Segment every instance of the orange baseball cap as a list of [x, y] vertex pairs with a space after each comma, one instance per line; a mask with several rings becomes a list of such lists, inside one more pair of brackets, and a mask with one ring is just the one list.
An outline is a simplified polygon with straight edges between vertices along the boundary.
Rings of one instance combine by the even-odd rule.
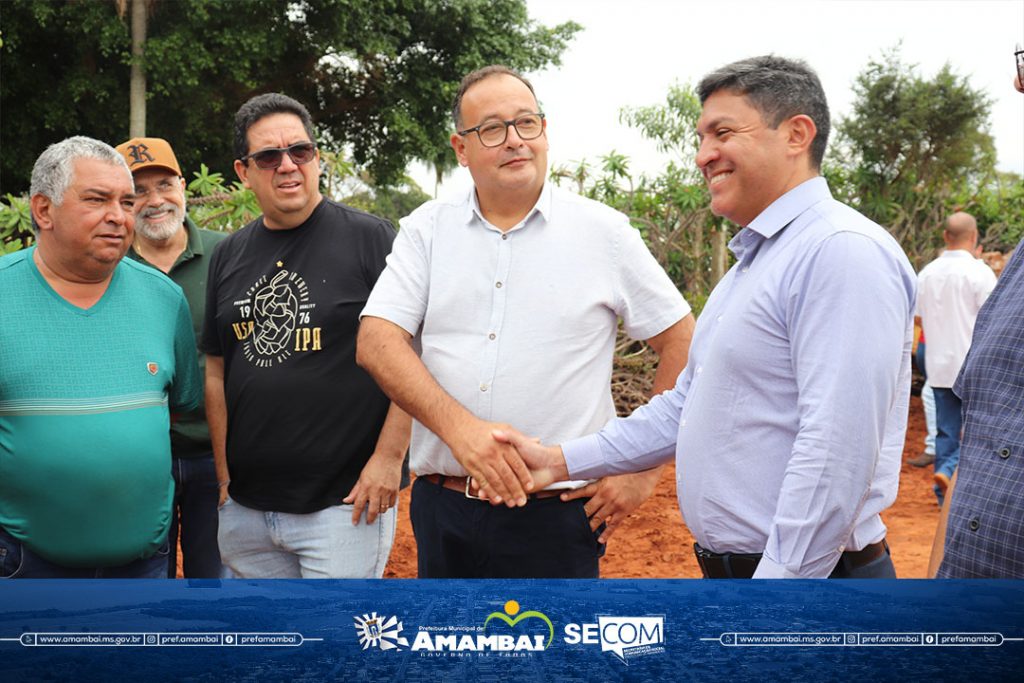
[[170, 144], [165, 139], [145, 137], [147, 138], [134, 138], [117, 146], [116, 150], [123, 155], [132, 173], [148, 168], [162, 168], [181, 176], [181, 170]]

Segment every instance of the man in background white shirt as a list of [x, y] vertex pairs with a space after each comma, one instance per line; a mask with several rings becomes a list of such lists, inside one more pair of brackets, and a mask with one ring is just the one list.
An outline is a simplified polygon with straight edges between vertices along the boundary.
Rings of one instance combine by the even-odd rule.
[[957, 211], [947, 219], [943, 233], [946, 249], [940, 256], [922, 269], [918, 278], [917, 314], [926, 338], [925, 364], [935, 399], [937, 431], [934, 468], [935, 490], [940, 507], [959, 459], [961, 428], [961, 399], [951, 390], [970, 346], [974, 326], [979, 310], [997, 283], [995, 274], [985, 263], [974, 256], [978, 238], [976, 220], [969, 214]]

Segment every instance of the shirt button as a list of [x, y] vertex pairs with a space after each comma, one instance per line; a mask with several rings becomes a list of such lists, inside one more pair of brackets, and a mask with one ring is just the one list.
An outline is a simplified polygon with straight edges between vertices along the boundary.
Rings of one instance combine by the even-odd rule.
[[496, 282], [496, 288], [501, 288], [502, 286], [502, 282], [498, 281], [500, 282]]
[[969, 522], [968, 527], [973, 531], [977, 531], [980, 526], [980, 521], [976, 518], [972, 518]]
[[488, 385], [483, 383], [479, 387], [481, 392], [486, 392], [488, 389]]
[[841, 553], [845, 552], [845, 545], [840, 545], [838, 548], [838, 552]]
[[508, 239], [508, 235], [503, 233], [501, 237], [502, 240], [506, 240]]
[[748, 272], [749, 268], [750, 267], [743, 267], [741, 270], [741, 272], [745, 273]]
[[1011, 453], [1010, 449], [1007, 447], [1002, 447], [997, 451], [1000, 458], [1005, 459], [1009, 458]]
[[696, 370], [696, 374], [701, 374], [703, 369], [702, 366], [698, 366]]
[[720, 322], [723, 318], [722, 314], [721, 316], [720, 314], [716, 319], [716, 321]]
[[496, 339], [496, 334], [492, 333], [491, 332], [488, 336], [489, 339], [492, 340]]

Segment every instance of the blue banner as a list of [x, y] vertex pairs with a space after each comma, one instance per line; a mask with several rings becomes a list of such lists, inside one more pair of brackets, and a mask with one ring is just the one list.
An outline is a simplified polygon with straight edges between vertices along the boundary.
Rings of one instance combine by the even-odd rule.
[[719, 581], [669, 580], [525, 581], [395, 580], [371, 581], [23, 581], [0, 582], [0, 666], [3, 681], [195, 681], [278, 680], [293, 681], [602, 681], [929, 680], [1018, 680], [1024, 657], [1024, 581]]

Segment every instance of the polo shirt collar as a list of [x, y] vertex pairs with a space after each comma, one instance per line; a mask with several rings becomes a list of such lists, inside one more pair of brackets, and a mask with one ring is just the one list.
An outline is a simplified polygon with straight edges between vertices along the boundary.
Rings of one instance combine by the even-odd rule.
[[186, 213], [185, 220], [185, 226], [188, 236], [185, 252], [182, 254], [188, 253], [190, 258], [193, 255], [205, 255], [205, 249], [199, 231], [198, 227], [190, 217]]
[[175, 261], [171, 269], [172, 270], [180, 264], [188, 261], [197, 256], [202, 256], [205, 252], [201, 237], [199, 233], [199, 228], [186, 213], [185, 222], [185, 227], [187, 234], [187, 240], [185, 248]]

